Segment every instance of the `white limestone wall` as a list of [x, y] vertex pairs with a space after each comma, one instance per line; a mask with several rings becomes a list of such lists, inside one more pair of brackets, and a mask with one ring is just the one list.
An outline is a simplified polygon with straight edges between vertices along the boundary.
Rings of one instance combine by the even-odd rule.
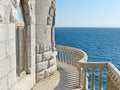
[[[36, 44], [42, 44], [42, 43], [46, 45], [46, 47], [50, 47], [51, 45], [51, 28], [53, 20], [52, 20], [54, 16], [50, 15], [50, 10], [52, 15], [53, 14], [55, 13], [51, 10], [55, 9], [55, 5], [54, 8], [52, 9], [50, 9], [52, 5], [52, 2], [55, 4], [55, 0], [36, 0], [36, 5], [35, 6], [36, 12], [35, 10], [36, 20]], [[48, 19], [49, 17], [49, 21]]]
[[[29, 0], [28, 5], [26, 3], [28, 2], [25, 2], [25, 5], [27, 5], [28, 9], [26, 8], [26, 12], [24, 13], [27, 13], [27, 10], [30, 11], [28, 12], [29, 16], [24, 16], [28, 19], [28, 23], [27, 28], [28, 26], [27, 35], [27, 58], [29, 69], [29, 74], [24, 75], [24, 74], [19, 77], [16, 73], [16, 45], [15, 28], [15, 23], [17, 22], [11, 13], [11, 0], [7, 0], [9, 1], [7, 4], [7, 1], [1, 0], [0, 3], [0, 9], [1, 7], [0, 14], [0, 90], [30, 90], [33, 86], [35, 83], [35, 7], [35, 0]], [[14, 7], [14, 13], [16, 9]], [[30, 17], [30, 18], [27, 17], [31, 16]], [[16, 0], [18, 1], [20, 0]], [[12, 7], [13, 9], [13, 6]]]
[[17, 81], [16, 74], [16, 54], [15, 39], [15, 24], [0, 24], [0, 90], [10, 90], [16, 82]]
[[[55, 73], [53, 72], [55, 72], [57, 68], [56, 59], [57, 52], [51, 48], [55, 47], [51, 44], [54, 43], [54, 30], [53, 33], [51, 29], [55, 30], [54, 29], [54, 24], [55, 20], [54, 22], [55, 16], [55, 7], [56, 1], [54, 0], [36, 0], [35, 8], [36, 22], [36, 32], [35, 30], [36, 36], [36, 75], [37, 79], [36, 77], [37, 82], [42, 79], [44, 79], [49, 76], [53, 74]], [[52, 37], [53, 35], [53, 39]]]

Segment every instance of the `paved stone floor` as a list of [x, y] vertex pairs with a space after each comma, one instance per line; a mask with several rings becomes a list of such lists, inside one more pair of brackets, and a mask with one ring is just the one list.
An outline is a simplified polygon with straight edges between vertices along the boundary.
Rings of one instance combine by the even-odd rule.
[[56, 73], [52, 76], [51, 76], [43, 81], [41, 81], [34, 86], [33, 90], [72, 90], [77, 86], [78, 80], [78, 73], [76, 68], [71, 65], [61, 62], [58, 62], [58, 71], [56, 71]]

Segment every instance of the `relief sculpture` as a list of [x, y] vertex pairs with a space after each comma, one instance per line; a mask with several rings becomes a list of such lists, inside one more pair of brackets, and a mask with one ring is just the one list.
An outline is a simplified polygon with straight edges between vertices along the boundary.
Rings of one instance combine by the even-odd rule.
[[4, 2], [0, 2], [0, 9], [1, 7], [0, 14], [0, 22], [6, 23], [15, 22], [17, 21], [17, 8], [20, 2], [20, 0], [5, 0]]

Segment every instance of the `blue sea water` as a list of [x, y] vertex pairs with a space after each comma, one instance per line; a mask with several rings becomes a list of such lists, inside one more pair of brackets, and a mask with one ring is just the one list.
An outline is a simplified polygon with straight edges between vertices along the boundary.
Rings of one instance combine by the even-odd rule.
[[[88, 61], [95, 62], [112, 62], [120, 71], [120, 28], [73, 28], [65, 27], [67, 28], [60, 27], [62, 28], [55, 28], [55, 35], [56, 45], [62, 45], [69, 46], [81, 49], [87, 53], [88, 57]], [[104, 75], [103, 77], [105, 77]], [[104, 81], [103, 83], [105, 83]]]

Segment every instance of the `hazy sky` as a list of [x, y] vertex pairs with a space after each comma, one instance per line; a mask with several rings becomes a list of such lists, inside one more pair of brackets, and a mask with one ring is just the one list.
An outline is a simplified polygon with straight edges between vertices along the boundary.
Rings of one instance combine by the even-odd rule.
[[61, 26], [66, 27], [64, 26], [69, 27], [77, 27], [75, 26], [80, 27], [120, 27], [120, 0], [56, 0], [57, 2], [56, 11], [57, 9], [56, 14], [56, 27], [63, 27]]

